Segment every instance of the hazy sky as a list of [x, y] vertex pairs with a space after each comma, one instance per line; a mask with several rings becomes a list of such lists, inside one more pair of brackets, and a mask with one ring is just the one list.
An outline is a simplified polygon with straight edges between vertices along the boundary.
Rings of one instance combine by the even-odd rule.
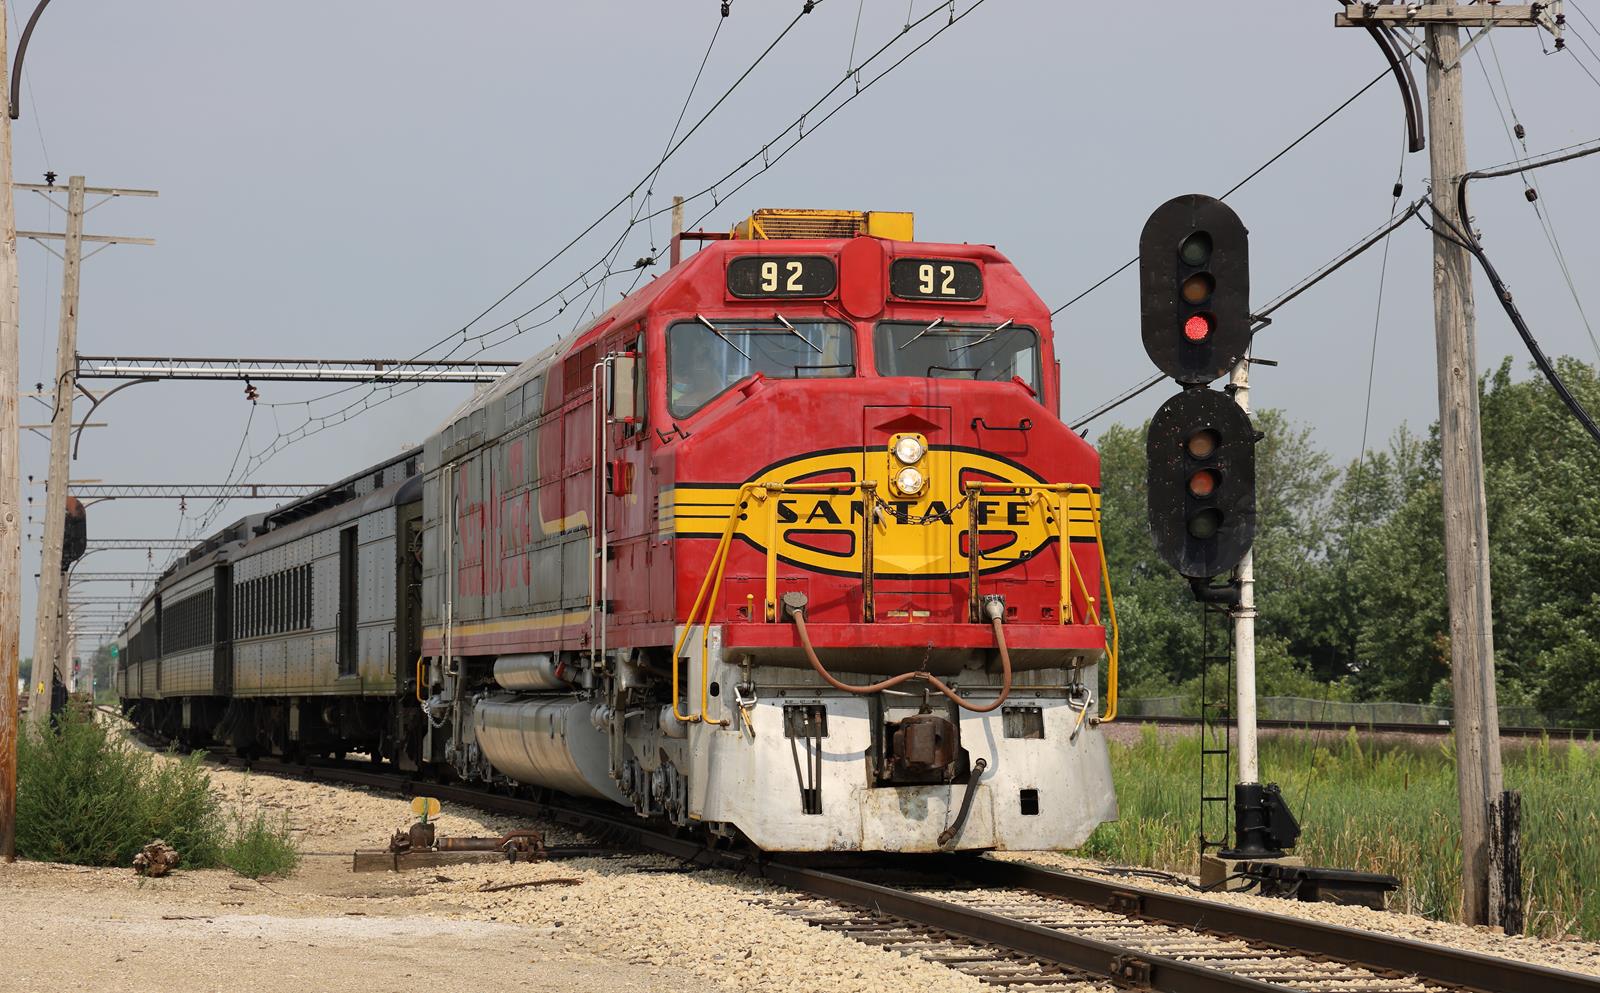
[[[717, 1], [423, 4], [409, 1], [155, 2], [57, 5], [45, 14], [30, 48], [14, 150], [17, 181], [81, 172], [90, 184], [159, 188], [160, 199], [115, 201], [89, 215], [90, 232], [157, 237], [158, 247], [112, 247], [83, 266], [80, 352], [242, 356], [407, 357], [460, 328], [609, 208], [658, 160], [719, 18]], [[756, 207], [797, 206], [915, 211], [921, 239], [996, 243], [1051, 304], [1062, 303], [1136, 254], [1139, 227], [1153, 207], [1179, 192], [1223, 192], [1381, 71], [1381, 55], [1363, 32], [1333, 29], [1334, 3], [1262, 4], [1219, 18], [1215, 6], [1159, 0], [1110, 19], [1077, 4], [989, 0], [812, 132], [853, 81], [808, 122], [805, 142], [739, 192], [696, 201], [688, 214], [721, 229]], [[1402, 147], [1402, 105], [1387, 79], [1230, 199], [1252, 231], [1254, 300], [1264, 304], [1387, 218]], [[309, 405], [327, 386], [263, 383], [254, 416], [239, 384], [161, 383], [130, 388], [102, 408], [111, 427], [89, 432], [72, 476], [115, 482], [216, 482], [307, 420], [365, 397], [365, 388]], [[820, 2], [660, 171], [651, 208], [708, 186], [763, 147], [858, 62], [903, 31], [904, 0]], [[1278, 313], [1257, 349], [1280, 366], [1256, 371], [1255, 403], [1284, 408], [1341, 461], [1359, 451], [1381, 258], [1373, 252]], [[1600, 134], [1599, 67], [1600, 35], [1580, 15], [1600, 16], [1600, 0], [1568, 1], [1572, 53], [1544, 54], [1536, 31], [1501, 29], [1465, 59], [1469, 161], [1487, 167], [1517, 156], [1495, 107], [1518, 116], [1536, 153]], [[1437, 415], [1428, 234], [1414, 222], [1392, 238], [1373, 387], [1369, 444], [1380, 445], [1403, 422], [1421, 431]], [[1598, 357], [1535, 213], [1514, 178], [1476, 186], [1473, 207], [1484, 241], [1549, 353]], [[1055, 324], [1069, 420], [1146, 376], [1132, 269], [1063, 313]], [[422, 439], [468, 387], [424, 387], [286, 448], [250, 475], [254, 481], [329, 482]], [[1586, 232], [1600, 226], [1600, 157], [1537, 173], [1545, 209], [1592, 318], [1600, 320], [1600, 250]], [[801, 8], [801, 0], [734, 0], [688, 111], [696, 120]], [[23, 383], [51, 379], [61, 266], [37, 244], [21, 243]], [[204, 505], [121, 501], [91, 508], [92, 535], [139, 538], [189, 534]], [[629, 225], [620, 211], [492, 314], [489, 328], [538, 303], [598, 260]], [[1479, 367], [1511, 357], [1524, 376], [1528, 357], [1480, 279]], [[580, 320], [588, 296], [574, 295], [568, 312], [496, 350], [495, 357], [529, 356]], [[635, 227], [617, 255], [624, 264], [666, 243], [665, 218]], [[17, 196], [18, 227], [61, 229], [61, 216], [33, 194]], [[863, 84], [948, 19], [940, 12], [862, 72]], [[81, 570], [143, 570], [145, 554], [98, 552]], [[1173, 391], [1163, 385], [1117, 411], [1117, 420], [1136, 424]], [[1405, 201], [1424, 192], [1424, 153], [1404, 157]], [[27, 435], [22, 470], [43, 479], [48, 445]], [[235, 503], [214, 521], [222, 524], [262, 505]], [[96, 583], [87, 594], [132, 593], [127, 584]], [[49, 411], [25, 400], [22, 419], [41, 422]], [[11, 9], [13, 46], [30, 7]], [[33, 642], [31, 595], [23, 626], [24, 653]], [[36, 572], [38, 543], [28, 542], [24, 569]], [[613, 303], [626, 284], [613, 278], [603, 293]]]

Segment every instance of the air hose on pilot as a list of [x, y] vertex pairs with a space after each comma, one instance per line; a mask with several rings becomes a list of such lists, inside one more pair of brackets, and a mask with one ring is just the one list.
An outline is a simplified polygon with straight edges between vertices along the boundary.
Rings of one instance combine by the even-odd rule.
[[818, 676], [834, 688], [848, 693], [864, 695], [880, 692], [910, 680], [922, 680], [932, 686], [962, 709], [975, 713], [993, 712], [1008, 699], [1012, 686], [1012, 671], [1008, 648], [1003, 631], [1003, 608], [998, 600], [991, 601], [987, 607], [1002, 668], [1002, 684], [998, 697], [988, 704], [978, 705], [963, 698], [937, 677], [925, 670], [906, 672], [872, 684], [858, 686], [846, 683], [833, 676], [820, 661], [811, 642], [804, 617], [805, 597], [792, 593], [783, 596], [783, 608], [795, 626], [802, 649], [809, 663]]

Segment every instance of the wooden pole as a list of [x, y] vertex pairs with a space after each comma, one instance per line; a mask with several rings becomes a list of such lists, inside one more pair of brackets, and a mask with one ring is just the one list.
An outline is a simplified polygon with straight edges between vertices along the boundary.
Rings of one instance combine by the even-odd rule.
[[1522, 881], [1520, 851], [1521, 827], [1521, 797], [1519, 791], [1504, 791], [1491, 803], [1490, 822], [1490, 849], [1495, 879], [1500, 892], [1500, 905], [1493, 921], [1508, 934], [1520, 934], [1524, 930], [1525, 922], [1522, 901]]
[[671, 236], [669, 266], [676, 266], [681, 260], [681, 237], [684, 223], [683, 196], [675, 195], [672, 202], [671, 221]]
[[[18, 670], [19, 662], [22, 570], [20, 559], [22, 521], [18, 454], [19, 338], [17, 256], [12, 181], [11, 126], [9, 114], [0, 114], [0, 860], [11, 863], [15, 857], [16, 751], [18, 727]], [[0, 93], [9, 93], [9, 65], [5, 0], [0, 0]]]
[[75, 392], [77, 324], [84, 201], [84, 176], [72, 176], [69, 180], [56, 374], [54, 412], [51, 424], [51, 453], [46, 496], [38, 594], [30, 719], [36, 725], [49, 714], [52, 672], [67, 686], [71, 675], [62, 659], [62, 614], [65, 610], [65, 587], [62, 563], [66, 501], [68, 497], [73, 400]]
[[[1500, 884], [1489, 863], [1489, 802], [1503, 791], [1494, 669], [1488, 534], [1483, 469], [1470, 254], [1439, 225], [1433, 237], [1433, 278], [1442, 457], [1441, 468], [1445, 567], [1448, 604], [1462, 852], [1463, 917], [1468, 924], [1485, 924], [1500, 917]], [[1468, 221], [1456, 215], [1456, 181], [1466, 171], [1459, 34], [1456, 24], [1448, 21], [1428, 26], [1427, 96], [1434, 211], [1463, 231]]]

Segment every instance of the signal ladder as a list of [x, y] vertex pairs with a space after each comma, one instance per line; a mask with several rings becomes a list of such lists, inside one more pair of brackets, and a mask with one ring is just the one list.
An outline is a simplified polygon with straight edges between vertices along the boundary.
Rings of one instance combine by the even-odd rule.
[[[1231, 741], [1233, 725], [1233, 673], [1234, 637], [1232, 620], [1225, 605], [1202, 604], [1202, 633], [1199, 746], [1200, 783], [1199, 832], [1200, 853], [1231, 847], [1232, 784]], [[1214, 698], [1211, 671], [1213, 664], [1221, 662], [1223, 670], [1220, 697]], [[1213, 833], [1209, 829], [1218, 827], [1220, 831]]]

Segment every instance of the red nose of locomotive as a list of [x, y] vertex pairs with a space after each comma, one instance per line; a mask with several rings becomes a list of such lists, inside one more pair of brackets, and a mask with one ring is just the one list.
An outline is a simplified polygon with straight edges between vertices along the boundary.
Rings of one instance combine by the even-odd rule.
[[812, 636], [823, 655], [849, 653], [852, 670], [885, 675], [911, 667], [952, 673], [992, 646], [985, 601], [999, 597], [1017, 669], [1080, 664], [1106, 645], [1100, 620], [1097, 467], [1093, 451], [1040, 405], [1026, 383], [867, 378], [812, 381], [758, 378], [730, 392], [674, 447], [675, 488], [660, 499], [660, 531], [674, 538], [677, 618], [727, 624], [726, 645], [792, 657], [800, 647], [782, 607], [785, 594], [802, 594]]

